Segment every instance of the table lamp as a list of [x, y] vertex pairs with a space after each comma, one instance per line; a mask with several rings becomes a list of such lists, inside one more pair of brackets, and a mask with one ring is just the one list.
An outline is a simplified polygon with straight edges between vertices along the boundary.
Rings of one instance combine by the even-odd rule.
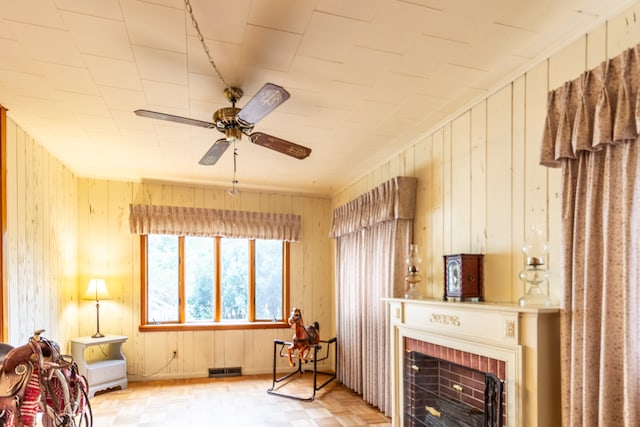
[[94, 278], [89, 281], [89, 285], [82, 299], [89, 300], [95, 300], [96, 304], [96, 310], [97, 332], [91, 338], [100, 338], [105, 336], [100, 332], [99, 321], [99, 301], [111, 299], [110, 295], [107, 289], [106, 284], [104, 279], [96, 279]]

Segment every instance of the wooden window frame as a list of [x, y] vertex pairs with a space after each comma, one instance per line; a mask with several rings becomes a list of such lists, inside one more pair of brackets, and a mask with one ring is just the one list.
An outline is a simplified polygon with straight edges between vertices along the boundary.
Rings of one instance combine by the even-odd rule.
[[[147, 322], [148, 312], [147, 271], [147, 235], [140, 235], [140, 258], [141, 262], [140, 269], [141, 278], [140, 287], [140, 321], [139, 332], [166, 331], [232, 330], [289, 328], [287, 317], [290, 310], [289, 292], [290, 288], [290, 242], [283, 241], [283, 284], [282, 289], [283, 309], [282, 318], [276, 321], [268, 320], [255, 320], [255, 270], [253, 261], [249, 264], [248, 317], [247, 321], [222, 321], [185, 323], [185, 304], [184, 269], [180, 260], [179, 273], [179, 323], [167, 323], [151, 324]], [[221, 319], [221, 295], [220, 276], [220, 238], [215, 236], [214, 240], [216, 257], [215, 258], [215, 287], [214, 292], [216, 301], [214, 319]], [[252, 261], [255, 257], [255, 239], [249, 239], [249, 256]], [[184, 260], [184, 238], [179, 238], [179, 259]]]

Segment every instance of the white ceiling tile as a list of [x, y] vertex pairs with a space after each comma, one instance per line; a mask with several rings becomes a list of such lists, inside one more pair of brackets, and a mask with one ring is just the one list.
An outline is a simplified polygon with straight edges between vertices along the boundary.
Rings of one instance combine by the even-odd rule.
[[409, 94], [393, 114], [394, 117], [400, 117], [411, 120], [418, 120], [430, 111], [438, 100], [437, 100], [425, 95], [415, 94]]
[[129, 41], [126, 27], [123, 21], [85, 15], [73, 12], [60, 11], [60, 13], [78, 50], [82, 53], [124, 60], [133, 60], [131, 47]]
[[8, 21], [2, 21], [2, 31], [7, 31], [10, 35], [10, 40], [17, 40], [19, 43], [19, 51], [14, 53], [24, 58], [28, 58], [34, 61], [47, 62], [77, 66], [83, 66], [82, 59], [69, 32], [62, 29], [44, 27], [21, 23]]
[[389, 52], [384, 52], [362, 47], [356, 46], [352, 49], [348, 59], [345, 63], [336, 68], [335, 73], [328, 77], [331, 81], [352, 82], [359, 85], [364, 85], [372, 87], [379, 83], [384, 77], [385, 73], [389, 70], [389, 64], [393, 64], [403, 57], [402, 55]]
[[384, 73], [367, 97], [366, 98], [367, 101], [385, 104], [396, 107], [402, 103], [408, 95], [425, 86], [430, 80], [427, 78], [417, 76], [413, 76], [395, 73]]
[[[121, 145], [132, 145], [132, 147], [137, 147], [142, 146], [146, 148], [149, 146], [157, 146], [157, 134], [152, 126], [152, 130], [144, 131], [141, 130], [124, 128], [120, 130], [121, 137], [119, 141]], [[133, 142], [134, 144], [129, 144], [129, 141]]]
[[[184, 10], [185, 8], [185, 1], [183, 0], [132, 0], [135, 1], [142, 1], [146, 2], [160, 5], [174, 8]], [[102, 1], [100, 0], [93, 0], [96, 1]], [[69, 1], [73, 1], [75, 0], [71, 0]]]
[[161, 82], [165, 82], [180, 85], [185, 85], [188, 83], [187, 78], [187, 59], [185, 54], [154, 49], [138, 46], [134, 46], [135, 59], [138, 66], [138, 70], [141, 78]]
[[315, 12], [312, 17], [311, 21], [298, 50], [299, 55], [341, 63], [344, 63], [348, 58], [355, 41], [364, 29], [364, 25], [362, 22], [324, 13]]
[[399, 1], [388, 1], [382, 3], [377, 14], [371, 23], [360, 34], [355, 42], [358, 45], [387, 52], [403, 53], [412, 49], [412, 42], [424, 27], [426, 23], [435, 22], [439, 19], [442, 19], [441, 12], [418, 6], [412, 3]]
[[560, 16], [564, 15], [564, 11], [570, 10], [569, 2], [564, 1], [558, 2], [554, 0], [538, 0], [534, 2], [527, 2], [521, 1], [510, 3], [505, 3], [500, 13], [494, 18], [494, 22], [501, 23], [528, 31], [541, 33], [547, 25], [551, 24], [553, 20], [558, 18], [549, 16], [548, 11], [550, 7], [555, 7], [555, 12], [562, 11]]
[[287, 87], [312, 93], [318, 93], [322, 90], [321, 86], [334, 79], [339, 75], [344, 64], [312, 57], [296, 55], [289, 71], [286, 76], [285, 83]]
[[274, 70], [287, 71], [290, 67], [300, 41], [300, 35], [254, 26], [248, 26], [245, 36], [245, 40], [241, 63], [256, 68], [262, 68], [270, 70]]
[[362, 123], [368, 125], [376, 125], [381, 119], [394, 113], [398, 109], [397, 105], [383, 103], [363, 100], [359, 103], [356, 108], [347, 115], [346, 119], [358, 123]]
[[58, 93], [58, 99], [72, 112], [78, 114], [85, 114], [93, 116], [102, 116], [106, 117], [111, 116], [103, 98], [98, 95], [92, 95], [76, 92], [72, 92], [60, 90]]
[[144, 107], [147, 104], [142, 90], [137, 91], [133, 90], [117, 88], [106, 86], [100, 86], [99, 89], [108, 108], [112, 110], [124, 110], [132, 112], [137, 109]]
[[396, 115], [381, 118], [381, 120], [376, 127], [371, 130], [378, 134], [387, 137], [390, 142], [398, 134], [400, 129], [404, 129], [412, 125], [415, 121], [403, 117], [399, 117]]
[[[242, 50], [241, 45], [209, 39], [205, 40], [211, 58], [222, 75], [231, 85], [238, 84], [238, 78], [239, 64]], [[200, 41], [195, 37], [188, 37], [188, 68], [190, 73], [199, 74], [204, 74], [210, 76], [218, 77]]]
[[95, 83], [99, 85], [108, 86], [116, 88], [134, 90], [141, 90], [142, 88], [137, 66], [135, 62], [108, 58], [90, 55], [84, 55], [83, 59]]
[[[233, 0], [233, 5], [230, 4], [228, 0], [191, 0], [192, 9], [200, 30], [205, 39], [211, 39], [238, 44], [242, 43], [248, 18], [251, 0]], [[188, 20], [187, 30], [189, 35], [196, 35], [197, 33], [191, 22], [190, 16]]]
[[31, 1], [23, 1], [11, 2], [11, 5], [4, 4], [0, 13], [3, 20], [12, 21], [55, 29], [64, 29], [65, 27], [60, 18], [57, 6], [54, 0], [35, 0]]
[[251, 3], [251, 7], [249, 15], [248, 23], [254, 25], [299, 34], [303, 34], [314, 10], [316, 0], [271, 0], [267, 1], [255, 1]]
[[162, 107], [164, 112], [171, 114], [184, 115], [187, 113], [188, 105], [188, 90], [186, 86], [172, 84], [147, 80], [142, 81], [146, 99], [149, 107]]
[[57, 90], [97, 96], [99, 93], [98, 89], [88, 69], [48, 63], [43, 63], [39, 65], [39, 71], [47, 76], [47, 83]]
[[317, 10], [331, 14], [366, 22], [371, 22], [378, 12], [379, 14], [380, 5], [387, 0], [353, 0], [349, 1], [339, 0], [318, 0], [318, 3], [316, 7]]
[[156, 129], [157, 139], [160, 144], [167, 143], [173, 143], [180, 142], [183, 144], [190, 139], [190, 126], [182, 125], [171, 125], [162, 123], [162, 121], [157, 121], [154, 124], [154, 128]]
[[29, 74], [11, 71], [0, 70], [0, 82], [3, 82], [9, 91], [16, 96], [11, 98], [14, 104], [24, 103], [24, 105], [29, 105], [31, 99], [36, 100], [52, 100], [56, 102], [57, 92], [48, 82], [44, 75], [40, 74]]
[[[153, 131], [154, 120], [146, 120], [142, 117], [135, 115], [132, 109], [124, 108], [121, 109], [111, 109], [112, 117], [119, 125], [120, 131], [131, 130], [149, 132]], [[136, 109], [139, 107], [137, 104]]]
[[132, 44], [174, 52], [185, 53], [187, 47], [185, 27], [185, 11], [164, 6], [138, 1], [125, 0], [121, 2], [128, 36]]
[[74, 0], [55, 0], [55, 3], [60, 10], [70, 11], [87, 15], [116, 20], [122, 19], [121, 6], [124, 2], [119, 0], [84, 0], [80, 1]]
[[229, 106], [226, 98], [224, 95], [224, 87], [218, 78], [210, 75], [194, 74], [189, 74], [189, 96], [192, 104], [197, 103], [212, 105], [216, 105], [219, 107], [224, 107]]
[[77, 117], [83, 122], [82, 129], [89, 135], [94, 134], [106, 139], [106, 142], [112, 141], [120, 138], [117, 126], [114, 120], [110, 117], [99, 117], [92, 115], [77, 114]]
[[3, 52], [2, 59], [0, 62], [0, 83], [2, 80], [2, 73], [4, 72], [13, 74], [10, 76], [8, 75], [4, 77], [7, 81], [13, 78], [20, 80], [25, 80], [21, 75], [24, 74], [35, 77], [36, 76], [44, 77], [43, 73], [38, 73], [37, 63], [35, 62], [22, 51], [19, 43], [15, 41], [0, 39], [0, 52]]
[[322, 95], [316, 96], [316, 105], [329, 108], [336, 107], [344, 110], [353, 111], [359, 104], [361, 99], [367, 99], [374, 88], [374, 86], [365, 82], [362, 85], [357, 82], [339, 81], [330, 81]]

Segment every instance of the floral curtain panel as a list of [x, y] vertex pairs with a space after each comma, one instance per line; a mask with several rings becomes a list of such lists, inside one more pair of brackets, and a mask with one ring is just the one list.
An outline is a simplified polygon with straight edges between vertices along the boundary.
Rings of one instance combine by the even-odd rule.
[[562, 167], [563, 190], [562, 201], [563, 292], [561, 323], [561, 349], [563, 426], [633, 426], [640, 420], [640, 215], [640, 153], [637, 140], [640, 127], [640, 48], [636, 46], [584, 73], [578, 78], [549, 93], [548, 106], [540, 164], [552, 167]]
[[417, 179], [409, 177], [396, 177], [334, 210], [330, 237], [336, 237], [336, 255], [338, 366], [338, 379], [344, 384], [362, 395], [365, 400], [390, 415], [391, 409], [390, 385], [388, 378], [390, 370], [389, 363], [390, 341], [388, 323], [388, 309], [382, 298], [402, 295], [404, 287], [402, 267], [412, 235]]
[[541, 157], [541, 164], [550, 167], [561, 167], [564, 160], [576, 160], [581, 152], [595, 152], [603, 150], [607, 146], [633, 141], [637, 138], [640, 127], [640, 93], [638, 89], [640, 82], [640, 46], [627, 50], [617, 57], [604, 62], [594, 69], [585, 72], [578, 78], [549, 93]]
[[258, 239], [271, 239], [287, 241], [299, 241], [301, 237], [301, 219], [300, 215], [241, 211], [183, 207], [175, 206], [141, 205], [131, 204], [129, 220], [131, 234], [167, 234], [192, 236], [224, 237]]

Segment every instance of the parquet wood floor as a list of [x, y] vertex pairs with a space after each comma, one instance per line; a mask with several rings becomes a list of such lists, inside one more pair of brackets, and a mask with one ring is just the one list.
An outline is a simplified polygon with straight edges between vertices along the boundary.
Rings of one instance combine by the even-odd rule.
[[[373, 406], [335, 380], [317, 392], [315, 400], [308, 402], [273, 395], [266, 393], [273, 383], [270, 376], [247, 376], [218, 379], [205, 378], [184, 380], [131, 382], [126, 390], [115, 390], [97, 395], [91, 399], [95, 427], [125, 427], [244, 426], [256, 427], [269, 426], [277, 427], [338, 426], [391, 426], [390, 419]], [[276, 391], [307, 397], [313, 394], [312, 374], [294, 375], [289, 381], [276, 384]], [[318, 384], [322, 381], [322, 377], [318, 375]]]

